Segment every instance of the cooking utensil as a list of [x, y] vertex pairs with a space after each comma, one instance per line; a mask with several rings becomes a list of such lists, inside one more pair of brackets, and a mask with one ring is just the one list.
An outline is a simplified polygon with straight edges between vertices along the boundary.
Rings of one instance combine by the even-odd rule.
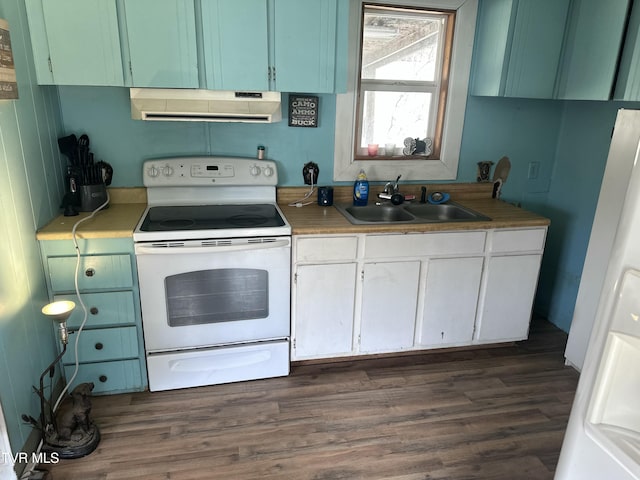
[[506, 181], [510, 171], [511, 165], [510, 161], [508, 157], [504, 156], [498, 162], [494, 171], [493, 179], [492, 180], [494, 185], [493, 188], [492, 198], [499, 198], [501, 193], [502, 186]]
[[111, 184], [113, 176], [113, 170], [112, 166], [108, 163], [103, 161], [100, 161], [96, 163], [100, 167], [101, 171], [101, 177], [104, 182], [107, 187]]
[[76, 149], [78, 141], [75, 135], [71, 134], [72, 135], [65, 136], [58, 139], [58, 144], [60, 152], [68, 158], [72, 165], [76, 165], [75, 149]]
[[78, 140], [78, 145], [84, 147], [89, 148], [90, 142], [88, 135], [84, 134], [80, 136], [80, 137]]

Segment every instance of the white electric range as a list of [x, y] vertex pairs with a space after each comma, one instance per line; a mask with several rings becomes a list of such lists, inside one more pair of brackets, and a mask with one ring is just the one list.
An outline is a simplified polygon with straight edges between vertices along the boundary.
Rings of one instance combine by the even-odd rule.
[[154, 391], [288, 375], [289, 371], [291, 228], [276, 203], [277, 167], [273, 161], [228, 157], [175, 157], [145, 161], [143, 169], [143, 182], [147, 188], [148, 206], [133, 234], [138, 270], [145, 345], [150, 390]]

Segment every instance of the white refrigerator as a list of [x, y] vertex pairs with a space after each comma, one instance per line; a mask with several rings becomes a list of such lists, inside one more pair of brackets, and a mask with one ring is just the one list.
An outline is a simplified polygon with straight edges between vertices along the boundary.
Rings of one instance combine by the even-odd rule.
[[[593, 317], [593, 325], [555, 476], [555, 480], [640, 480], [640, 111], [620, 110], [617, 117], [583, 275], [582, 282], [588, 281], [584, 273], [601, 269], [603, 273], [589, 299], [577, 299], [576, 309], [591, 310]], [[612, 198], [617, 198], [618, 207], [611, 210]]]

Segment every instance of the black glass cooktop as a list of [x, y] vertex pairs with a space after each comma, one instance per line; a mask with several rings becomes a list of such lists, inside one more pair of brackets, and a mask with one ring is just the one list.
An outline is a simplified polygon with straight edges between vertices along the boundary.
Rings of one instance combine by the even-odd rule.
[[156, 206], [150, 208], [140, 228], [141, 231], [150, 232], [194, 230], [278, 227], [286, 225], [274, 205], [268, 204], [253, 204], [251, 205], [217, 205], [173, 206]]

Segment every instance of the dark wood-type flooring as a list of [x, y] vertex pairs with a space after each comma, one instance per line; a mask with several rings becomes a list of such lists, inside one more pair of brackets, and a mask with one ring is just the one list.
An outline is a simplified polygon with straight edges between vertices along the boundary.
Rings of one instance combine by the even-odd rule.
[[552, 479], [579, 374], [564, 364], [563, 353], [567, 335], [543, 320], [533, 322], [530, 340], [507, 346], [325, 364], [294, 366], [290, 377], [163, 392], [94, 397], [94, 419], [103, 432], [99, 448], [87, 457], [47, 466], [54, 480], [178, 479], [201, 480], [290, 479], [294, 480], [381, 479], [406, 480], [447, 479], [487, 479], [522, 480]]

